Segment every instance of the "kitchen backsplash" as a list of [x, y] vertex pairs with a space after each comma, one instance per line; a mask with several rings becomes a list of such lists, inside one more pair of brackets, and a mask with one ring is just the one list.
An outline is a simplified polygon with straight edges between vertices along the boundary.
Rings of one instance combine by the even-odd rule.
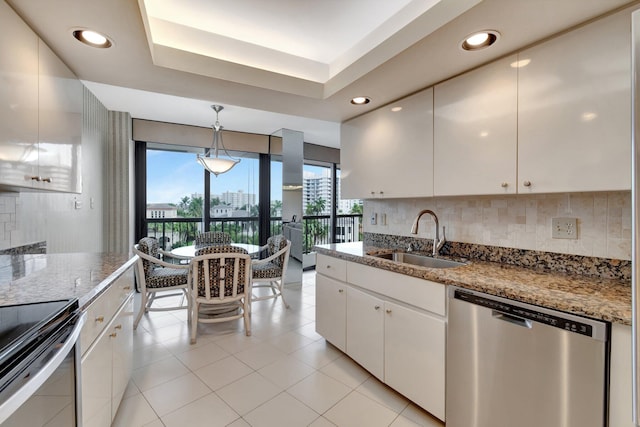
[[11, 247], [11, 233], [17, 228], [16, 204], [18, 193], [10, 193], [6, 194], [0, 193], [0, 249], [7, 249]]
[[[429, 215], [424, 215], [420, 221], [418, 236], [411, 235], [410, 230], [416, 215], [423, 209], [431, 209], [437, 214], [441, 227], [446, 226], [446, 238], [451, 241], [549, 252], [626, 260], [631, 260], [631, 195], [629, 191], [614, 192], [575, 193], [501, 196], [440, 197], [413, 199], [373, 199], [364, 201], [363, 228], [365, 232], [411, 237], [430, 238], [434, 236], [434, 223]], [[578, 219], [578, 239], [555, 239], [551, 237], [551, 220], [556, 217], [573, 217]], [[376, 226], [370, 223], [375, 214]]]

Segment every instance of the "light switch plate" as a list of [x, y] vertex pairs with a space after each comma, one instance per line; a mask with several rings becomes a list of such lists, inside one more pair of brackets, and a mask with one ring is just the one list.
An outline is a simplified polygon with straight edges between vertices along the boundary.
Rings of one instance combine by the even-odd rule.
[[559, 239], [578, 239], [577, 226], [577, 218], [567, 217], [560, 217], [558, 218], [552, 218], [552, 238]]

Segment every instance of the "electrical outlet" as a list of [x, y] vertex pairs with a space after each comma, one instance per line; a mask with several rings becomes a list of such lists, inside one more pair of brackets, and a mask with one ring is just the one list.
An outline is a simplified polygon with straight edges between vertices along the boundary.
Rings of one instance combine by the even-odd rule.
[[371, 225], [376, 225], [377, 223], [377, 213], [373, 213], [371, 216], [370, 221]]
[[577, 218], [565, 217], [561, 217], [559, 218], [552, 218], [552, 238], [559, 239], [578, 239], [577, 226]]

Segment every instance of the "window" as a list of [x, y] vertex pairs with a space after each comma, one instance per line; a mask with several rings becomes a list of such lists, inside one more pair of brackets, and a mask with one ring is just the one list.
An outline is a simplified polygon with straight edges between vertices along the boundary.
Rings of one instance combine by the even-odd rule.
[[[156, 237], [161, 243], [162, 249], [169, 250], [180, 246], [193, 244], [196, 234], [205, 230], [216, 230], [228, 232], [234, 242], [257, 244], [264, 243], [268, 236], [282, 233], [283, 195], [282, 187], [283, 170], [281, 156], [252, 153], [232, 153], [236, 157], [241, 157], [241, 162], [228, 172], [219, 176], [209, 175], [196, 160], [196, 153], [201, 153], [203, 148], [142, 142], [136, 145], [136, 171], [143, 175], [136, 175], [136, 194], [141, 195], [146, 192], [146, 199], [140, 196], [136, 203], [136, 239], [146, 236]], [[340, 200], [339, 195], [339, 171], [334, 164], [315, 161], [303, 166], [302, 212], [304, 231], [304, 251], [309, 251], [312, 245], [362, 240], [361, 220], [362, 200]], [[260, 180], [270, 178], [270, 184], [260, 186]]]
[[359, 199], [342, 199], [340, 193], [340, 169], [337, 169], [336, 174], [337, 209], [336, 210], [337, 215], [336, 222], [336, 231], [335, 242], [344, 242], [363, 241], [362, 223], [363, 201]]
[[[147, 224], [148, 236], [156, 237], [161, 243], [163, 248], [167, 250], [192, 243], [197, 232], [201, 231], [201, 222], [203, 203], [204, 184], [202, 167], [197, 163], [193, 152], [181, 151], [162, 146], [149, 146], [146, 152], [146, 162]], [[169, 223], [163, 219], [172, 219]]]
[[[254, 153], [243, 153], [240, 162], [229, 171], [217, 176], [210, 174], [210, 218], [209, 231], [223, 231], [229, 233], [233, 242], [259, 244], [259, 155]], [[238, 153], [230, 153], [235, 157]]]
[[282, 156], [276, 155], [271, 155], [270, 180], [270, 193], [271, 197], [270, 204], [270, 235], [282, 234], [282, 211], [283, 205], [282, 200], [282, 179], [283, 175], [282, 166]]

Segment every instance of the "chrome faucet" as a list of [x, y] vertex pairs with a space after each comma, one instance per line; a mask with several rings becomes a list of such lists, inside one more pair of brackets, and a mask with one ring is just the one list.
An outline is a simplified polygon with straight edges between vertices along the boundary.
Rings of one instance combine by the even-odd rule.
[[445, 228], [443, 225], [443, 236], [440, 240], [439, 233], [439, 221], [437, 215], [431, 210], [426, 209], [419, 212], [413, 223], [411, 230], [411, 234], [418, 234], [419, 222], [420, 218], [425, 214], [429, 214], [433, 217], [435, 224], [435, 237], [433, 243], [433, 255], [434, 257], [438, 256], [440, 250], [446, 242]]

